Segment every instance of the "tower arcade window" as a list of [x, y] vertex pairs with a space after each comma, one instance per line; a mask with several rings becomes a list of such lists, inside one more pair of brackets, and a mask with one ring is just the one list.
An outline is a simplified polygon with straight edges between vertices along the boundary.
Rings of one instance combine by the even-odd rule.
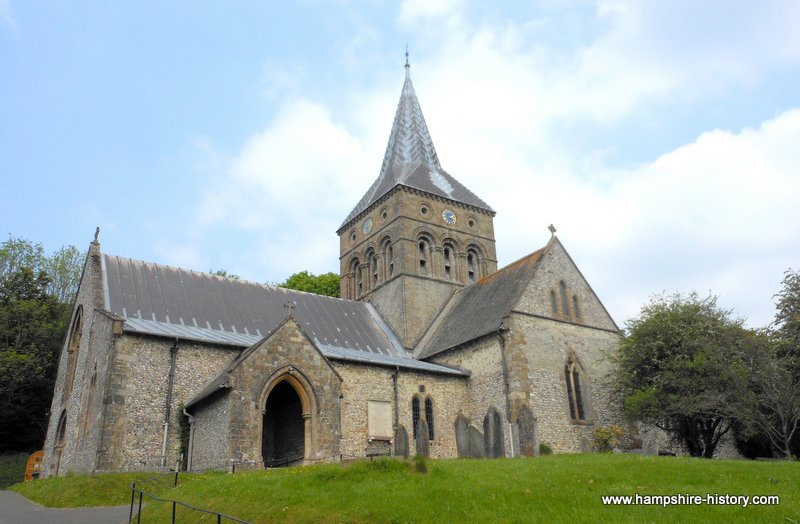
[[378, 273], [377, 268], [377, 259], [374, 250], [371, 248], [366, 251], [365, 257], [365, 261], [368, 266], [368, 274], [369, 288], [371, 289], [377, 282], [377, 277]]
[[427, 266], [429, 250], [429, 244], [427, 240], [423, 238], [419, 241], [418, 245], [419, 251], [419, 273], [423, 275], [427, 275]]
[[478, 259], [477, 252], [473, 249], [469, 249], [467, 252], [467, 274], [469, 283], [475, 283], [477, 276], [477, 271]]
[[385, 279], [388, 279], [394, 276], [394, 271], [393, 250], [390, 239], [386, 238], [382, 244], [382, 249], [384, 260], [385, 267], [384, 268]]
[[350, 271], [352, 275], [353, 279], [353, 297], [351, 298], [356, 298], [362, 294], [363, 289], [363, 285], [360, 267], [360, 263], [357, 258], [352, 260], [350, 267]]
[[452, 263], [453, 249], [450, 244], [445, 244], [443, 251], [444, 265], [444, 272], [445, 276], [448, 280], [452, 280]]

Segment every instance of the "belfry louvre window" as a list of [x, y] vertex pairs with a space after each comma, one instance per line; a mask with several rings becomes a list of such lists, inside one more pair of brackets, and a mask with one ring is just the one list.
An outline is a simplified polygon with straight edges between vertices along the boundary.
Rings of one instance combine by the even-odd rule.
[[571, 359], [565, 367], [565, 379], [570, 413], [570, 417], [574, 420], [585, 420], [586, 416], [584, 407], [583, 392], [581, 389], [581, 383], [580, 372], [578, 368]]

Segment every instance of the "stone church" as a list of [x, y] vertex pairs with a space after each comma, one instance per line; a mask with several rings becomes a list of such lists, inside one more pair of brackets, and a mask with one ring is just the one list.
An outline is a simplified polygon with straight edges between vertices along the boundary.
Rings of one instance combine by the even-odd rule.
[[45, 445], [45, 475], [95, 471], [148, 469], [174, 465], [182, 453], [190, 471], [244, 462], [259, 467], [308, 464], [379, 455], [426, 455], [434, 458], [535, 456], [542, 441], [559, 453], [586, 450], [591, 428], [617, 421], [605, 383], [609, 365], [606, 356], [619, 344], [619, 329], [554, 233], [547, 245], [498, 270], [492, 208], [441, 167], [406, 66], [406, 75], [380, 174], [339, 227], [341, 298], [331, 298], [101, 253], [97, 238], [91, 243], [60, 362]]

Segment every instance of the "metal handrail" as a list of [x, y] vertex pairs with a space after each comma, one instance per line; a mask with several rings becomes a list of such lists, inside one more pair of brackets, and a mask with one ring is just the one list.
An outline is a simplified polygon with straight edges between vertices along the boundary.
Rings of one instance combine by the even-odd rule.
[[129, 518], [129, 523], [133, 522], [134, 512], [134, 507], [137, 491], [139, 494], [138, 501], [137, 520], [137, 524], [141, 524], [141, 512], [143, 500], [143, 496], [146, 496], [157, 501], [164, 502], [172, 502], [172, 513], [171, 522], [174, 524], [176, 521], [176, 513], [178, 505], [185, 507], [192, 510], [217, 516], [217, 523], [221, 524], [223, 518], [242, 524], [252, 524], [248, 521], [242, 520], [232, 516], [218, 512], [202, 509], [183, 502], [172, 499], [165, 499], [144, 491], [140, 489], [136, 488], [136, 482], [131, 483], [131, 500]]

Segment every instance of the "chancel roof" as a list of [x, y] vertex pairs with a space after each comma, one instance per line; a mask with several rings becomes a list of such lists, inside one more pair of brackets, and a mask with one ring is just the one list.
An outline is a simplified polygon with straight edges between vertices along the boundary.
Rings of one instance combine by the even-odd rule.
[[449, 174], [442, 169], [410, 78], [409, 65], [406, 63], [406, 76], [380, 173], [377, 179], [343, 222], [340, 230], [396, 186], [401, 185], [494, 213], [491, 207]]
[[437, 372], [465, 375], [464, 371], [415, 360], [409, 355], [371, 304], [329, 297], [234, 279], [104, 254], [102, 259], [107, 310], [125, 319], [125, 331], [151, 335], [242, 347], [248, 347], [272, 333], [290, 314], [326, 357], [388, 366], [397, 366]]
[[533, 277], [539, 261], [547, 248], [538, 250], [465, 288], [457, 290], [432, 326], [431, 332], [421, 343], [418, 358], [426, 358], [499, 330], [502, 326], [503, 320], [510, 312]]

